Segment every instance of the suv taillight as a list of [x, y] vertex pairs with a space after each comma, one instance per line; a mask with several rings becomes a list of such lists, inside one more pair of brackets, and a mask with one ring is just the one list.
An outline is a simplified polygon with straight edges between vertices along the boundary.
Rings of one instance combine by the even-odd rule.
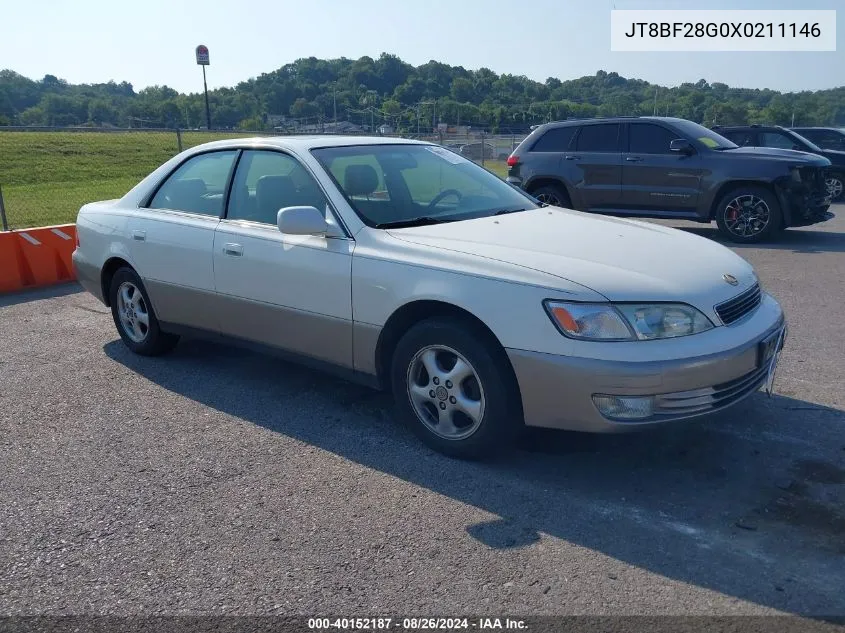
[[516, 166], [519, 162], [519, 157], [514, 154], [510, 155], [507, 160], [507, 166], [512, 167]]

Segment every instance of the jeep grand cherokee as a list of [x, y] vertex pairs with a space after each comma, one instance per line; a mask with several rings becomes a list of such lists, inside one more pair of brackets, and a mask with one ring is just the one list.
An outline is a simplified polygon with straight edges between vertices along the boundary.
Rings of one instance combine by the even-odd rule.
[[831, 200], [824, 181], [831, 161], [823, 157], [786, 149], [740, 147], [728, 139], [692, 121], [668, 117], [631, 117], [554, 122], [537, 127], [508, 158], [508, 182], [525, 190], [539, 200], [552, 205], [608, 215], [681, 219], [708, 223], [715, 219], [720, 231], [733, 242], [760, 242], [783, 228], [815, 224], [834, 217], [828, 210]]

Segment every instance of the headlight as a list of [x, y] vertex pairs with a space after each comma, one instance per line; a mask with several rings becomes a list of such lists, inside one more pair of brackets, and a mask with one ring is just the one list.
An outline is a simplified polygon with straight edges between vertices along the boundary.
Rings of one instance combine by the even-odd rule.
[[649, 340], [678, 337], [704, 332], [714, 327], [711, 321], [701, 312], [691, 306], [684, 304], [600, 304], [557, 302], [550, 301], [545, 303], [548, 314], [564, 335], [576, 339], [586, 340], [615, 341]]

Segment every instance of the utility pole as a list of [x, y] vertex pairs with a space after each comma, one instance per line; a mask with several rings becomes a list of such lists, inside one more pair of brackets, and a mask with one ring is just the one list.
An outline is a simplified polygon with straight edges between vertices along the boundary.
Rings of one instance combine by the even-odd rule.
[[658, 87], [655, 87], [655, 93], [654, 112], [655, 117], [657, 114], [657, 109], [658, 91]]
[[795, 123], [795, 113], [793, 109], [792, 118], [791, 127], [794, 127]]
[[421, 102], [419, 102], [416, 109], [417, 111], [417, 136], [421, 135], [420, 134], [420, 112]]
[[333, 85], [333, 117], [335, 130], [333, 131], [337, 132], [337, 114], [336, 91], [336, 81]]
[[433, 103], [433, 107], [432, 128], [432, 133], [434, 133], [436, 129], [436, 98]]

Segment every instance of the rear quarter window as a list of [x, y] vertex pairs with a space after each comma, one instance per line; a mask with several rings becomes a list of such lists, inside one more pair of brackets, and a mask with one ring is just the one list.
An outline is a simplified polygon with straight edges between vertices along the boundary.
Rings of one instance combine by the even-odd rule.
[[531, 148], [530, 152], [563, 152], [567, 151], [577, 128], [574, 126], [553, 128], [545, 132], [534, 144]]

